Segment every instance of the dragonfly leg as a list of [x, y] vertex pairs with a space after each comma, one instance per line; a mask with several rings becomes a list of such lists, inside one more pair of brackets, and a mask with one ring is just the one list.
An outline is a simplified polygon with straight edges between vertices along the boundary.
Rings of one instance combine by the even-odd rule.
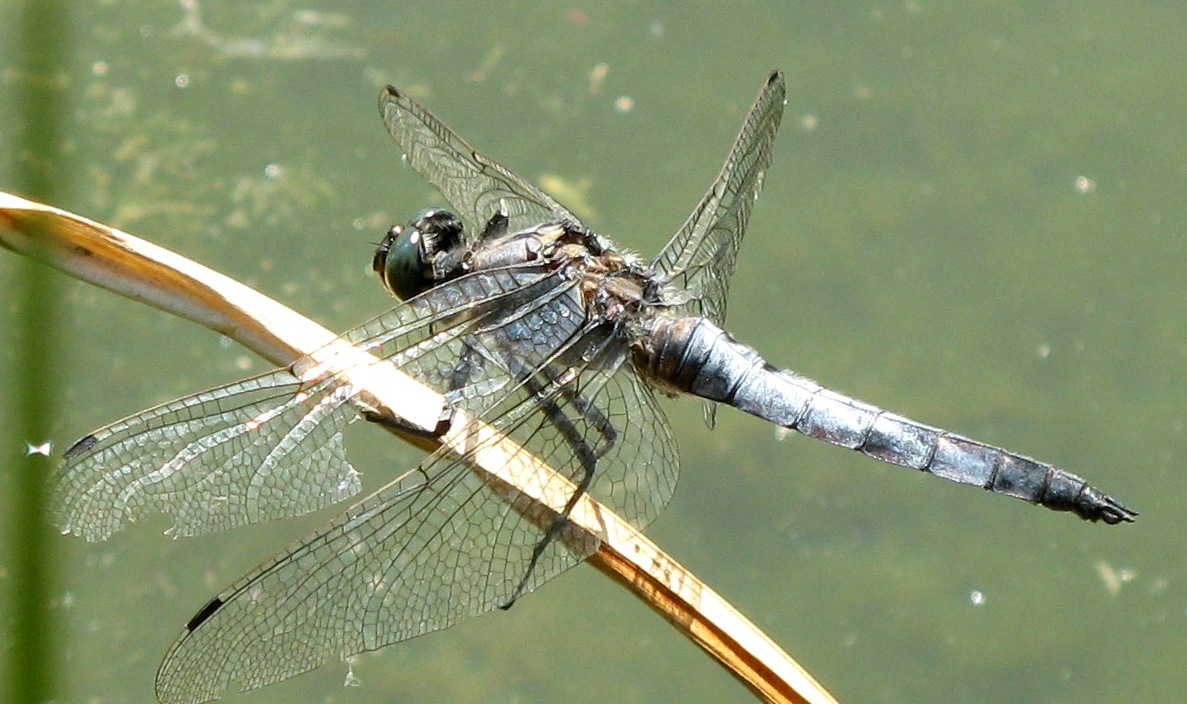
[[433, 438], [440, 438], [450, 430], [454, 413], [451, 405], [447, 400], [443, 405], [441, 413], [434, 428], [429, 430], [408, 422], [388, 409], [377, 404], [360, 408], [360, 412], [364, 419], [409, 435]]
[[577, 480], [575, 489], [563, 508], [552, 520], [544, 535], [534, 548], [526, 572], [506, 603], [499, 607], [503, 610], [508, 610], [525, 591], [531, 576], [544, 552], [567, 525], [569, 516], [579, 500], [586, 495], [595, 476], [598, 459], [612, 447], [617, 439], [617, 432], [607, 416], [588, 399], [567, 385], [561, 388], [561, 396], [571, 405], [579, 411], [583, 419], [595, 428], [602, 441], [597, 449], [591, 446], [576, 425], [555, 401], [548, 397], [547, 390], [536, 377], [528, 377], [527, 385], [537, 399], [549, 423], [557, 430], [572, 449], [581, 467], [581, 476]]
[[400, 432], [423, 437], [440, 438], [450, 430], [454, 416], [454, 409], [458, 402], [455, 395], [467, 385], [481, 369], [482, 357], [471, 344], [464, 341], [457, 363], [450, 372], [445, 382], [445, 399], [435, 427], [429, 431], [406, 421], [370, 397], [362, 395], [356, 399], [361, 415], [367, 420], [396, 430]]

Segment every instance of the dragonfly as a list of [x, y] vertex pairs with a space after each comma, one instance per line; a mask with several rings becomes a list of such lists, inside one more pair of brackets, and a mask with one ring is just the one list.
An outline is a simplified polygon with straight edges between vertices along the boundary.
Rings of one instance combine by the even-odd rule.
[[766, 176], [786, 99], [784, 76], [776, 70], [763, 85], [716, 179], [681, 227], [650, 261], [616, 246], [543, 190], [476, 150], [408, 94], [390, 85], [380, 94], [380, 114], [408, 164], [437, 187], [452, 209], [431, 208], [386, 233], [373, 255], [373, 270], [400, 304], [338, 339], [410, 375], [445, 397], [437, 428], [411, 428], [342, 371], [311, 355], [283, 368], [157, 406], [93, 432], [71, 447], [51, 478], [54, 514], [62, 531], [99, 541], [145, 517], [163, 513], [173, 518], [172, 535], [195, 535], [306, 513], [360, 493], [360, 480], [344, 451], [343, 430], [360, 419], [437, 437], [457, 423], [485, 423], [555, 469], [565, 479], [565, 506], [549, 519], [525, 515], [469, 467], [479, 445], [458, 453], [444, 447], [232, 584], [192, 617], [165, 657], [155, 684], [163, 702], [200, 702], [216, 698], [232, 686], [250, 690], [361, 652], [374, 650], [509, 605], [596, 551], [596, 540], [573, 540], [566, 525], [578, 500], [592, 496], [643, 530], [672, 496], [679, 466], [675, 438], [657, 399], [668, 394], [702, 398], [710, 426], [716, 404], [726, 404], [791, 430], [888, 462], [1108, 524], [1131, 523], [1137, 513], [1075, 475], [1037, 460], [903, 417], [822, 387], [804, 376], [776, 368], [724, 329], [728, 288], [747, 223]]

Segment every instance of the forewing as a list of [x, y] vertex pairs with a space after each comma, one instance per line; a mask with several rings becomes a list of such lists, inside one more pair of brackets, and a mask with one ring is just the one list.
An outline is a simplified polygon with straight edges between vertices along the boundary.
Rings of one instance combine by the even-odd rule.
[[428, 110], [395, 87], [389, 85], [380, 95], [379, 108], [388, 131], [399, 144], [406, 161], [438, 189], [473, 233], [478, 233], [496, 212], [505, 212], [509, 219], [508, 232], [515, 232], [545, 222], [565, 220], [580, 223], [576, 216], [540, 189], [472, 147]]
[[[248, 575], [220, 595], [191, 622], [169, 651], [158, 675], [158, 695], [164, 703], [212, 700], [231, 686], [247, 691], [336, 660], [433, 631], [507, 604], [523, 581], [528, 592], [593, 553], [597, 540], [565, 528], [542, 550], [529, 574], [529, 566], [543, 535], [536, 511], [523, 496], [488, 484], [469, 464], [443, 450]], [[537, 367], [529, 379], [484, 397], [468, 396], [466, 403], [486, 410], [479, 416], [528, 452], [578, 482], [584, 474], [581, 457], [590, 450], [598, 457], [590, 493], [642, 527], [666, 504], [676, 481], [677, 462], [673, 438], [649, 388], [642, 386], [623, 350], [613, 339], [579, 334]], [[585, 369], [557, 368], [567, 349], [589, 359]]]
[[[344, 456], [342, 429], [371, 405], [363, 390], [343, 380], [344, 374], [308, 375], [319, 366], [312, 355], [284, 368], [157, 406], [94, 432], [71, 448], [51, 478], [51, 509], [61, 530], [101, 541], [130, 523], [155, 514], [167, 514], [175, 520], [172, 535], [195, 535], [306, 513], [355, 495], [360, 489], [358, 474]], [[343, 335], [359, 348], [386, 360], [443, 393], [448, 390], [452, 365], [464, 336], [488, 317], [539, 295], [550, 277], [537, 268], [520, 266], [476, 273], [434, 288]]]
[[70, 449], [50, 480], [51, 509], [62, 531], [93, 541], [102, 540], [134, 521], [159, 513], [171, 515], [176, 523], [170, 534], [193, 535], [305, 513], [354, 495], [360, 488], [358, 475], [345, 458], [341, 430], [358, 415], [337, 388], [323, 384], [306, 388], [285, 368], [154, 407], [95, 432]]
[[771, 74], [752, 107], [718, 177], [684, 224], [653, 260], [652, 265], [661, 278], [693, 295], [676, 308], [681, 314], [706, 316], [720, 324], [724, 321], [729, 283], [753, 205], [761, 189], [765, 172], [771, 163], [773, 143], [781, 120], [785, 98], [785, 87], [782, 74], [777, 71]]

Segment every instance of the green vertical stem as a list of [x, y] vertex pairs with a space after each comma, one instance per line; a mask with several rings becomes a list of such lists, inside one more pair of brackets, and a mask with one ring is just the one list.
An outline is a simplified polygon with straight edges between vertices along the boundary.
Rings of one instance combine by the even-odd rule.
[[[53, 695], [51, 664], [53, 624], [49, 604], [54, 592], [49, 558], [51, 534], [45, 516], [45, 476], [52, 462], [43, 455], [26, 452], [26, 446], [48, 442], [58, 366], [59, 294], [47, 269], [27, 257], [20, 266], [16, 290], [19, 311], [15, 324], [18, 349], [11, 390], [5, 395], [14, 406], [12, 430], [4, 449], [13, 493], [13, 509], [7, 517], [12, 558], [9, 603], [13, 630], [4, 679], [7, 690], [0, 699], [17, 704], [48, 702]], [[20, 131], [16, 174], [19, 190], [48, 204], [58, 202], [61, 163], [59, 157], [63, 86], [64, 14], [58, 0], [27, 0], [17, 26], [9, 28], [21, 48], [13, 118]]]

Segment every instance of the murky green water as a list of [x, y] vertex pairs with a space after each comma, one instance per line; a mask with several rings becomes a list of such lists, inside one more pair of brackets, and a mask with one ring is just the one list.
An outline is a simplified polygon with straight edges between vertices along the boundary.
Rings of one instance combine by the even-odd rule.
[[[1187, 560], [1182, 549], [1184, 408], [1187, 404], [1187, 148], [1186, 9], [1174, 3], [768, 3], [472, 6], [467, 3], [272, 3], [202, 2], [200, 18], [169, 2], [77, 3], [69, 86], [69, 198], [59, 205], [166, 245], [258, 287], [331, 327], [346, 329], [389, 305], [365, 269], [384, 228], [441, 199], [401, 163], [375, 112], [376, 93], [388, 81], [409, 90], [479, 147], [533, 179], [556, 178], [590, 208], [588, 222], [626, 246], [653, 253], [682, 221], [717, 171], [749, 102], [770, 68], [787, 71], [790, 97], [782, 133], [733, 288], [729, 327], [776, 362], [892, 410], [1046, 459], [1088, 476], [1144, 513], [1136, 526], [1108, 529], [916, 475], [796, 437], [778, 443], [765, 425], [724, 411], [709, 434], [693, 401], [668, 404], [684, 458], [680, 490], [649, 534], [756, 621], [845, 702], [987, 702], [1178, 701], [1187, 690]], [[626, 593], [583, 566], [503, 612], [355, 661], [360, 687], [343, 689], [344, 664], [228, 701], [745, 701], [747, 693]], [[158, 659], [194, 610], [232, 579], [314, 524], [317, 517], [183, 542], [162, 537], [166, 521], [138, 526], [100, 546], [59, 539], [66, 574], [54, 594], [64, 625], [64, 702], [149, 702]], [[264, 368], [260, 361], [204, 330], [63, 278], [73, 315], [58, 446], [131, 411]], [[371, 489], [414, 462], [417, 453], [363, 431], [351, 452]], [[7, 189], [17, 125], [0, 119], [0, 189]], [[0, 102], [11, 99], [11, 45], [0, 41]], [[13, 359], [6, 305], [0, 355]], [[0, 27], [9, 26], [16, 2], [0, 0]], [[11, 278], [13, 255], [0, 255], [0, 282]]]

